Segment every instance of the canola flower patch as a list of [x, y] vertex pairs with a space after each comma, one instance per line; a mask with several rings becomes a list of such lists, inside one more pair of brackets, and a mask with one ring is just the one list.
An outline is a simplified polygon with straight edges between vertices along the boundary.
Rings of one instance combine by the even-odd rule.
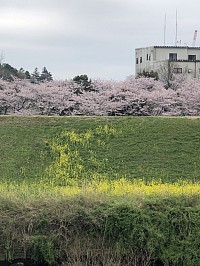
[[88, 183], [83, 183], [82, 185], [78, 182], [68, 186], [55, 186], [51, 184], [39, 183], [35, 183], [33, 184], [24, 182], [20, 184], [4, 183], [0, 183], [0, 191], [1, 195], [0, 198], [6, 197], [7, 198], [23, 199], [28, 198], [29, 200], [34, 199], [62, 198], [82, 197], [86, 197], [91, 196], [95, 199], [106, 197], [107, 198], [113, 198], [113, 199], [118, 197], [143, 199], [148, 198], [166, 198], [183, 196], [186, 197], [195, 196], [200, 197], [200, 184], [196, 183], [183, 182], [171, 183], [163, 183], [158, 181], [149, 183], [148, 184], [141, 180], [133, 181], [128, 180], [124, 178], [120, 178], [122, 179], [109, 181], [105, 180], [101, 181], [92, 181]]

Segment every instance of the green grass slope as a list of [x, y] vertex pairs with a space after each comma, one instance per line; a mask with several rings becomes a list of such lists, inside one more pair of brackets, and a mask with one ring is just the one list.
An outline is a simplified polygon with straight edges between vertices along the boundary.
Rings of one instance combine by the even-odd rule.
[[117, 129], [120, 134], [116, 137], [110, 138], [107, 149], [95, 146], [93, 148], [97, 155], [99, 160], [107, 159], [106, 168], [111, 178], [117, 176], [125, 176], [130, 179], [135, 178], [141, 178], [147, 180], [154, 178], [166, 181], [175, 181], [182, 177], [197, 182], [200, 178], [200, 118], [178, 117], [50, 117], [36, 116], [38, 117], [0, 116], [0, 176], [2, 180], [21, 180], [25, 178], [34, 180], [45, 176], [45, 170], [52, 161], [52, 157], [45, 142], [50, 140], [65, 130], [74, 131], [79, 133], [89, 129], [93, 129], [101, 125], [108, 124]]

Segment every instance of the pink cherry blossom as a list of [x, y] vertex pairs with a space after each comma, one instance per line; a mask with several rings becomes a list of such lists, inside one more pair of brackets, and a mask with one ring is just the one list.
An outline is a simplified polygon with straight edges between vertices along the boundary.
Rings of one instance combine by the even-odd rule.
[[136, 79], [130, 75], [125, 81], [101, 80], [92, 80], [92, 91], [85, 91], [83, 87], [72, 80], [58, 80], [33, 84], [28, 80], [24, 80], [16, 79], [11, 82], [0, 80], [0, 115], [10, 114], [23, 115], [80, 115], [95, 116], [113, 115], [118, 116], [131, 115], [155, 116], [159, 115], [163, 116], [170, 115], [178, 116], [187, 115], [200, 115], [200, 79], [186, 80], [177, 76], [173, 83], [171, 88], [166, 89], [164, 84], [151, 78], [140, 78]]

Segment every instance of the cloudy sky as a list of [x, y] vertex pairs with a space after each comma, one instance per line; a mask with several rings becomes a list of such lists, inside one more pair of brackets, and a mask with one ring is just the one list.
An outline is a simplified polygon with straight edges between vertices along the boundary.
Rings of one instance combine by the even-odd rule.
[[134, 74], [135, 56], [135, 48], [153, 45], [163, 45], [164, 41], [164, 20], [166, 12], [166, 45], [175, 45], [176, 9], [178, 16], [178, 39], [182, 45], [192, 46], [194, 31], [198, 30], [199, 36], [197, 36], [196, 46], [200, 46], [200, 1], [196, 0], [185, 1], [181, 0], [104, 0], [0, 0], [0, 50], [3, 57], [3, 62], [7, 62], [18, 69], [22, 67], [26, 70], [33, 72], [34, 68], [38, 67], [40, 71], [45, 66], [52, 73], [54, 78], [59, 79], [65, 79], [72, 78], [76, 75], [85, 74], [92, 78], [96, 78], [122, 80], [128, 76]]

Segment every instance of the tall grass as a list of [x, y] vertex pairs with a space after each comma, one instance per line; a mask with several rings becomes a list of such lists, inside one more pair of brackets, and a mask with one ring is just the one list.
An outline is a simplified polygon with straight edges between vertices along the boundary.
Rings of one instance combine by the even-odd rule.
[[0, 234], [0, 258], [10, 260], [18, 258], [31, 258], [35, 261], [51, 264], [60, 261], [65, 261], [70, 265], [84, 264], [91, 265], [151, 265], [159, 261], [166, 265], [198, 265], [199, 260], [200, 230], [200, 223], [199, 219], [200, 211], [200, 185], [188, 183], [165, 184], [157, 182], [147, 184], [142, 181], [132, 181], [124, 179], [114, 181], [90, 182], [87, 186], [78, 184], [62, 187], [49, 184], [29, 184], [25, 183], [17, 184], [0, 184], [0, 215], [1, 219]]

